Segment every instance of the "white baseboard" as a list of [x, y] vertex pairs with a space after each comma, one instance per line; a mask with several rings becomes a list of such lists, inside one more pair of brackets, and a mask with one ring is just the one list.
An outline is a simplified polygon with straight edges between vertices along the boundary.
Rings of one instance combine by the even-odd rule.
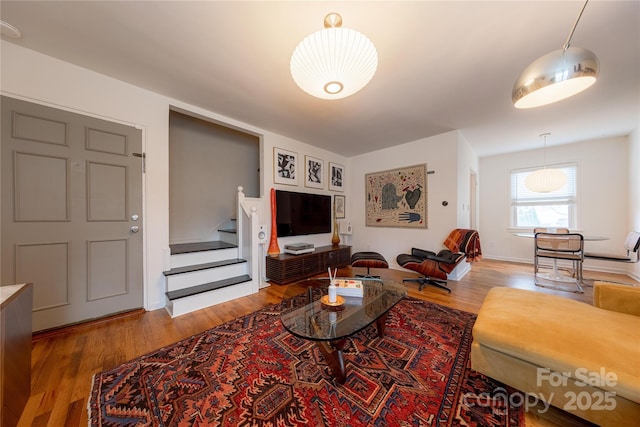
[[[588, 271], [601, 272], [626, 275], [631, 278], [635, 280], [640, 281], [640, 275], [624, 270], [626, 269], [597, 266], [588, 265], [583, 265], [583, 270]], [[533, 265], [533, 259], [524, 259], [504, 257], [499, 256], [483, 255], [483, 259], [500, 261], [509, 262], [514, 262], [528, 264]], [[616, 263], [619, 264], [624, 264], [622, 263]]]

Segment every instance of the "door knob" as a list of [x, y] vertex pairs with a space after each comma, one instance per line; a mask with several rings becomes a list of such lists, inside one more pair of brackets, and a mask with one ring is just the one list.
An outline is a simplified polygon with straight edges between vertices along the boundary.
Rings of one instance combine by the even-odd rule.
[[130, 231], [133, 233], [135, 233], [139, 232], [140, 228], [139, 227], [134, 225], [130, 227]]

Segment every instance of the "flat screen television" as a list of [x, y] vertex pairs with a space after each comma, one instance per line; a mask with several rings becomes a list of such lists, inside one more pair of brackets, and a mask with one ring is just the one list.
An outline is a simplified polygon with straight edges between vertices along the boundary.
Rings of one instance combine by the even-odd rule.
[[331, 195], [323, 195], [276, 190], [276, 215], [277, 235], [280, 237], [327, 233], [331, 232], [332, 217], [331, 212]]

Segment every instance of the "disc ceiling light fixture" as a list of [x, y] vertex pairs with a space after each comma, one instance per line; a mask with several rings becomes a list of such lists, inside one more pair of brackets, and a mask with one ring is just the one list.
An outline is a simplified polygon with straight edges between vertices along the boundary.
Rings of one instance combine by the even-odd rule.
[[378, 61], [377, 51], [369, 38], [357, 31], [342, 27], [342, 17], [336, 13], [329, 13], [324, 20], [324, 29], [316, 32], [308, 36], [299, 43], [292, 54], [290, 62], [290, 70], [293, 79], [300, 88], [312, 96], [323, 99], [338, 99], [347, 97], [357, 92], [366, 86], [376, 72]]
[[595, 54], [586, 48], [570, 47], [571, 39], [589, 0], [586, 0], [576, 20], [562, 49], [556, 50], [537, 59], [526, 68], [515, 82], [512, 93], [512, 100], [515, 107], [523, 109], [547, 105], [572, 96], [587, 89], [595, 83], [599, 72], [599, 63]]
[[525, 181], [525, 185], [531, 192], [547, 193], [561, 189], [567, 183], [567, 176], [561, 169], [547, 168], [546, 157], [546, 139], [551, 133], [544, 133], [539, 136], [544, 138], [544, 161], [543, 168], [537, 170], [526, 176]]

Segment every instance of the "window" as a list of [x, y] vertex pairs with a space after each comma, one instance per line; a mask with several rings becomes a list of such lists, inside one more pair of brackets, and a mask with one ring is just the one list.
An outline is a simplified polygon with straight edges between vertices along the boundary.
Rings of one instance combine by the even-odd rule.
[[577, 229], [577, 209], [576, 186], [577, 164], [572, 162], [565, 164], [548, 166], [564, 171], [567, 176], [567, 182], [563, 188], [549, 193], [538, 193], [528, 190], [525, 185], [525, 178], [538, 168], [517, 169], [511, 171], [511, 207], [511, 228], [558, 227], [573, 229]]

